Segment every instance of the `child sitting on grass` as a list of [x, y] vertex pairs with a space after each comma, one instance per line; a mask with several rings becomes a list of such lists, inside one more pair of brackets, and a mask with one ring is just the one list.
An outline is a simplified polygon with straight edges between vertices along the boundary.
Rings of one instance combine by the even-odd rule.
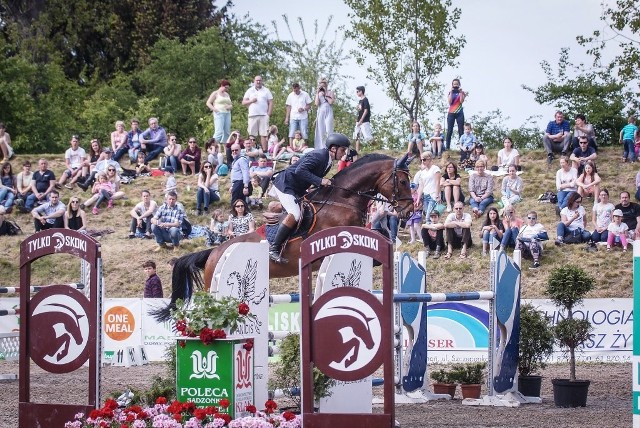
[[623, 248], [623, 252], [626, 252], [628, 243], [626, 237], [626, 231], [629, 229], [626, 223], [622, 222], [623, 214], [620, 209], [617, 209], [612, 212], [613, 217], [613, 221], [608, 225], [607, 251], [611, 251], [611, 247], [620, 244]]
[[177, 187], [177, 183], [174, 175], [175, 171], [172, 167], [165, 167], [164, 170], [164, 175], [167, 179], [165, 183], [165, 191], [164, 189], [165, 194], [166, 194], [171, 191], [176, 191]]
[[136, 176], [147, 175], [151, 174], [151, 170], [148, 164], [148, 162], [145, 162], [146, 154], [145, 152], [141, 151], [137, 153], [137, 160], [135, 168]]
[[92, 189], [92, 193], [99, 195], [97, 200], [91, 212], [95, 215], [100, 214], [98, 209], [101, 203], [106, 200], [108, 201], [108, 208], [113, 208], [113, 200], [111, 199], [115, 190], [114, 184], [110, 181], [108, 179], [107, 175], [101, 172], [98, 177], [98, 181], [94, 185]]
[[207, 245], [209, 246], [218, 245], [224, 242], [227, 238], [226, 234], [229, 222], [225, 221], [225, 216], [222, 209], [217, 209], [212, 212], [212, 216], [207, 239]]

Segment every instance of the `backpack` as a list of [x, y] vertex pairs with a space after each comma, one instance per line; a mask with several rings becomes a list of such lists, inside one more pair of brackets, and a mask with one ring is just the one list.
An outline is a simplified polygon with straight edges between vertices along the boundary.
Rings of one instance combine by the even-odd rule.
[[552, 203], [554, 204], [558, 202], [557, 196], [555, 192], [547, 191], [539, 196], [538, 198], [538, 202], [541, 203]]
[[14, 220], [6, 219], [0, 225], [0, 235], [4, 235], [13, 236], [18, 235], [23, 233], [23, 232], [17, 223]]
[[218, 167], [217, 172], [217, 174], [220, 176], [227, 176], [229, 172], [229, 169], [227, 165], [226, 164], [222, 164]]

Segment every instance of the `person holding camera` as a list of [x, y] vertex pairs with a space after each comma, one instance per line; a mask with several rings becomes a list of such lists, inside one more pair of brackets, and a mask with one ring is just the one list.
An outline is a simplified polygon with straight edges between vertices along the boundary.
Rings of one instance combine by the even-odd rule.
[[334, 129], [334, 123], [333, 110], [332, 106], [335, 100], [334, 93], [327, 86], [327, 78], [321, 77], [315, 97], [315, 105], [317, 106], [316, 129], [315, 128], [314, 147], [317, 148], [325, 148], [326, 146], [325, 141], [328, 135], [332, 134]]
[[468, 93], [462, 90], [460, 80], [457, 78], [452, 80], [452, 86], [448, 96], [448, 101], [449, 107], [447, 117], [447, 126], [445, 150], [450, 150], [450, 146], [454, 123], [457, 123], [459, 137], [463, 136], [465, 119], [462, 105]]
[[358, 156], [358, 152], [352, 148], [349, 148], [341, 158], [338, 162], [338, 166], [337, 170], [338, 172], [342, 170], [351, 165], [351, 164], [357, 160]]

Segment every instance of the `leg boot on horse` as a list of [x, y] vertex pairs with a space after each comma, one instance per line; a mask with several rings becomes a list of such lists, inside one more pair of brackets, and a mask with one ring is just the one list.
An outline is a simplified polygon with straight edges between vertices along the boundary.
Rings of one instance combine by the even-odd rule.
[[288, 214], [283, 220], [279, 226], [275, 236], [274, 240], [269, 249], [269, 255], [270, 259], [277, 263], [286, 263], [289, 261], [282, 257], [281, 254], [283, 245], [294, 229], [297, 222], [292, 214]]

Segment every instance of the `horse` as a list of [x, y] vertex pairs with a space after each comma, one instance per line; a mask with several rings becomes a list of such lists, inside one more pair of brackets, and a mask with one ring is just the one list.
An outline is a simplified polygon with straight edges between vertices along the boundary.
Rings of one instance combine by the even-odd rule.
[[[408, 169], [408, 154], [398, 160], [386, 155], [378, 154], [367, 154], [332, 177], [331, 185], [319, 188], [308, 193], [305, 197], [306, 201], [315, 208], [316, 215], [315, 222], [307, 233], [311, 235], [316, 232], [335, 226], [366, 226], [368, 203], [373, 200], [382, 200], [376, 195], [381, 194], [395, 209], [401, 218], [407, 218], [413, 213], [413, 201], [410, 188], [411, 180]], [[173, 266], [171, 303], [165, 308], [158, 308], [150, 312], [159, 321], [169, 320], [171, 310], [178, 299], [188, 300], [194, 288], [208, 290], [218, 261], [231, 244], [243, 242], [259, 242], [264, 239], [259, 233], [253, 232], [232, 238], [219, 246], [179, 257]], [[287, 263], [276, 263], [270, 260], [269, 271], [270, 278], [290, 277], [297, 274], [301, 239], [290, 239], [283, 251], [283, 257], [287, 259]], [[204, 269], [204, 280], [201, 274]]]

